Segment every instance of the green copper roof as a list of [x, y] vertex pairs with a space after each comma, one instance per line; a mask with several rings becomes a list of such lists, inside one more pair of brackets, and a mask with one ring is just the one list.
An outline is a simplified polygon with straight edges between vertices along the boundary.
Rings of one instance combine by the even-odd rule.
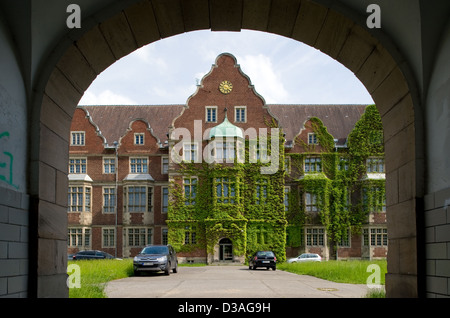
[[220, 137], [218, 138], [234, 137], [243, 138], [243, 134], [242, 129], [234, 125], [227, 119], [227, 115], [225, 113], [225, 118], [223, 122], [215, 127], [211, 128], [209, 135], [209, 139], [216, 138]]

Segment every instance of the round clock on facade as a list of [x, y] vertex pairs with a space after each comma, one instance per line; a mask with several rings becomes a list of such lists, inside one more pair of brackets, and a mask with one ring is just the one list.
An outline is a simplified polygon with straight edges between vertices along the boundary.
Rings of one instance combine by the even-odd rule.
[[219, 86], [219, 90], [224, 94], [229, 94], [232, 90], [233, 86], [231, 82], [227, 81], [222, 81]]

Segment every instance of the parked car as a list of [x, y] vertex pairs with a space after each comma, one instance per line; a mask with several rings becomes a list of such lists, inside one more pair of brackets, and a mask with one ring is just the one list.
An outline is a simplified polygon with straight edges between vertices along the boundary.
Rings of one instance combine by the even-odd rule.
[[75, 254], [73, 254], [72, 259], [74, 260], [78, 260], [97, 259], [114, 259], [115, 257], [105, 252], [97, 250], [84, 250], [86, 251], [81, 251]]
[[258, 267], [266, 267], [267, 269], [271, 268], [276, 271], [276, 258], [275, 254], [271, 251], [258, 251], [250, 258], [249, 263], [249, 269], [253, 269], [254, 270]]
[[177, 273], [178, 262], [176, 253], [174, 249], [171, 245], [148, 245], [134, 258], [133, 262], [133, 266], [135, 275], [143, 271], [163, 271], [167, 275], [169, 275], [171, 270], [175, 273]]
[[308, 262], [321, 262], [321, 260], [322, 260], [320, 255], [313, 253], [303, 253], [297, 257], [287, 260], [287, 263], [291, 263]]

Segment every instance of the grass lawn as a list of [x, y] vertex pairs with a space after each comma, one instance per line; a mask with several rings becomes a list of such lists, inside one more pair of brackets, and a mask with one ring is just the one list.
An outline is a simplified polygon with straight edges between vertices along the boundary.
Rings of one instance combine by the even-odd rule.
[[289, 263], [277, 264], [277, 269], [286, 271], [302, 275], [308, 275], [339, 283], [366, 284], [369, 276], [377, 274], [373, 269], [368, 267], [372, 264], [379, 265], [380, 281], [381, 286], [385, 284], [385, 275], [387, 271], [387, 264], [386, 260], [366, 260], [341, 261], [329, 260], [331, 261], [296, 263]]

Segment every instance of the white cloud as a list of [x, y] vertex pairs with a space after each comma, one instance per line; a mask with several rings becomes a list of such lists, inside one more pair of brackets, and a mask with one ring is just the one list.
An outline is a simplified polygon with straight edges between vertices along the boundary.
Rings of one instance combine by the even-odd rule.
[[136, 105], [137, 103], [133, 100], [126, 96], [119, 95], [109, 90], [102, 91], [97, 95], [89, 90], [85, 92], [85, 93], [79, 103], [79, 105]]
[[267, 103], [285, 103], [288, 99], [289, 95], [284, 86], [280, 74], [276, 71], [270, 58], [262, 54], [256, 55], [248, 55], [238, 58], [238, 62], [241, 66], [242, 71], [249, 76], [257, 92], [262, 95]]

